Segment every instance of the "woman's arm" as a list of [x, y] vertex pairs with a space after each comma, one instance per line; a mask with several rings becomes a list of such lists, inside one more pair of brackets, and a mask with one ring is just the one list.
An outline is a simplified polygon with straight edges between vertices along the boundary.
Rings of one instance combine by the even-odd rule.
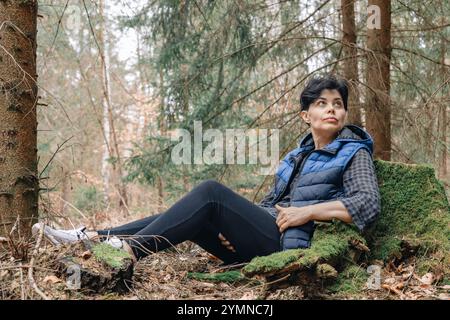
[[365, 229], [376, 220], [381, 211], [381, 201], [375, 169], [372, 158], [369, 152], [364, 149], [360, 149], [354, 156], [350, 165], [344, 173], [343, 177], [344, 197], [339, 199], [343, 204], [352, 218], [353, 222], [361, 231]]
[[311, 220], [322, 221], [326, 221], [334, 219], [338, 219], [347, 223], [351, 223], [353, 220], [347, 209], [341, 201], [337, 200], [338, 201], [333, 201], [300, 207], [281, 207], [275, 204], [275, 208], [278, 210], [278, 214], [276, 222], [279, 227], [280, 232], [284, 232], [287, 228], [302, 225]]
[[338, 219], [344, 222], [352, 224], [353, 220], [347, 209], [342, 202], [338, 200], [339, 201], [334, 201], [321, 203], [309, 206], [309, 208], [311, 211], [310, 216], [310, 220], [322, 221], [326, 221], [334, 219]]

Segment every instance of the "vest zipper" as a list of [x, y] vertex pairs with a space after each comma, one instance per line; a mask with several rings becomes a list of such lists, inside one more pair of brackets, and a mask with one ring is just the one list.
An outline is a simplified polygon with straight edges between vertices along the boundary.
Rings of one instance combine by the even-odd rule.
[[[293, 172], [290, 177], [287, 184], [286, 185], [283, 190], [273, 202], [274, 205], [280, 198], [281, 198], [285, 191], [287, 187], [291, 184], [296, 174], [295, 175], [296, 169], [299, 163], [296, 160], [296, 163], [294, 167]], [[304, 166], [308, 156], [314, 151], [314, 149], [310, 151], [309, 151], [302, 160], [302, 163], [299, 170], [299, 175]]]

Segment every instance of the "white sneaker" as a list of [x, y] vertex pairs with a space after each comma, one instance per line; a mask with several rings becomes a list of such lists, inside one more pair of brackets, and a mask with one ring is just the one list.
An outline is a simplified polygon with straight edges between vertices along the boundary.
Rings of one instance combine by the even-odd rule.
[[42, 223], [36, 223], [32, 228], [32, 234], [36, 236], [40, 231], [44, 227], [43, 233], [46, 238], [54, 244], [57, 245], [67, 243], [74, 243], [83, 240], [87, 240], [90, 238], [83, 232], [87, 229], [84, 226], [77, 229], [68, 230], [54, 229], [46, 225], [43, 226]]
[[104, 243], [106, 243], [117, 249], [123, 249], [124, 246], [122, 240], [121, 240], [115, 236], [113, 236], [104, 241]]

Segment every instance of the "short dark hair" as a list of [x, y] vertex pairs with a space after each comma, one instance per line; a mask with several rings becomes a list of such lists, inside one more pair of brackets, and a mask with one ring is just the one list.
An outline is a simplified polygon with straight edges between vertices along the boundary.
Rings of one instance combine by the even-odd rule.
[[340, 94], [342, 98], [344, 105], [345, 110], [347, 111], [348, 91], [348, 84], [346, 80], [342, 79], [330, 74], [327, 74], [323, 76], [315, 76], [310, 79], [301, 94], [300, 99], [301, 111], [308, 111], [310, 104], [320, 97], [321, 92], [326, 89], [333, 90], [333, 89], [337, 90]]

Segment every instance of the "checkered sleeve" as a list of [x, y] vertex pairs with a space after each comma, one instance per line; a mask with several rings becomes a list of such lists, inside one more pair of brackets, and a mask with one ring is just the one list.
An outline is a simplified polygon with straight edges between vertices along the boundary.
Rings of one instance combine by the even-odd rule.
[[354, 224], [358, 227], [360, 231], [364, 231], [367, 227], [375, 221], [381, 210], [380, 196], [375, 169], [372, 158], [369, 152], [364, 149], [360, 149], [354, 156], [350, 164], [344, 172], [343, 179], [344, 197], [340, 198], [352, 218]]

